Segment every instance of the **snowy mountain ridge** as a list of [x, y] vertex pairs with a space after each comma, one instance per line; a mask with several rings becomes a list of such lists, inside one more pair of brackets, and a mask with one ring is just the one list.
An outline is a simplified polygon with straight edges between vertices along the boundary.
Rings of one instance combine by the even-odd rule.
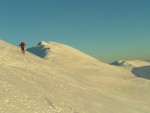
[[25, 55], [21, 53], [19, 48], [0, 40], [0, 106], [0, 112], [3, 113], [102, 113], [149, 113], [150, 109], [150, 93], [149, 89], [150, 85], [150, 81], [140, 78], [135, 77], [132, 73], [123, 69], [119, 67], [109, 65], [99, 61], [71, 47], [61, 44], [57, 43], [46, 43], [47, 45], [46, 47], [44, 43], [39, 44], [31, 49], [36, 53], [43, 56], [41, 58], [28, 52], [27, 51]]
[[[65, 58], [64, 56], [66, 55], [67, 56], [71, 58], [75, 57], [79, 56], [77, 57], [83, 57], [81, 58], [85, 59], [83, 58], [88, 59], [86, 58], [91, 59], [99, 62], [101, 62], [97, 60], [92, 57], [91, 57], [80, 51], [74, 48], [73, 48], [70, 46], [55, 42], [50, 42], [40, 41], [42, 42], [38, 43], [38, 45], [27, 49], [27, 51], [28, 51], [36, 55], [42, 57], [35, 52], [36, 51], [38, 50], [39, 52], [42, 51], [44, 55], [44, 53], [46, 53], [44, 58], [50, 57], [50, 53], [52, 52], [52, 55], [56, 55], [57, 53], [57, 56], [60, 55], [59, 57], [61, 57], [61, 56]], [[47, 50], [49, 49], [49, 51], [45, 51]]]
[[[98, 60], [76, 49], [66, 45], [54, 42], [45, 42], [43, 41], [38, 44], [38, 45], [27, 49], [27, 51], [28, 51], [36, 55], [45, 59], [50, 62], [55, 66], [58, 66], [62, 68], [66, 68], [70, 70], [77, 71], [78, 73], [78, 69], [87, 68], [94, 68], [94, 70], [98, 69], [107, 68], [108, 66], [109, 70], [113, 70], [113, 69], [117, 71], [118, 69], [120, 72], [120, 69], [119, 69], [114, 66], [112, 66], [108, 64], [101, 62]], [[129, 74], [128, 74], [129, 76], [131, 75]]]
[[121, 66], [125, 66], [138, 67], [146, 66], [150, 65], [150, 63], [145, 61], [139, 60], [127, 60], [129, 61], [123, 60], [118, 60], [120, 61], [116, 61], [111, 63], [112, 65]]
[[138, 60], [131, 60], [127, 61], [119, 60], [121, 61], [117, 61], [110, 64], [121, 67], [131, 72], [137, 76], [138, 77], [147, 78], [145, 79], [150, 79], [150, 62], [146, 61]]

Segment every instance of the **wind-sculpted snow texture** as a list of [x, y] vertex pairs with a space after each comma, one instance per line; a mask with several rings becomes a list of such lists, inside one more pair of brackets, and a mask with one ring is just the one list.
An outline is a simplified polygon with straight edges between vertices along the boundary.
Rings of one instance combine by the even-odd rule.
[[122, 68], [114, 66], [100, 62], [93, 58], [71, 47], [62, 44], [51, 42], [40, 42], [37, 46], [32, 48], [32, 51], [37, 51], [33, 54], [37, 54], [41, 57], [38, 57], [28, 52], [27, 51], [25, 55], [21, 53], [19, 49], [1, 40], [0, 41], [0, 113], [149, 113], [150, 111], [150, 84], [149, 80], [147, 80], [140, 78], [134, 77], [134, 75], [128, 71], [127, 71]]

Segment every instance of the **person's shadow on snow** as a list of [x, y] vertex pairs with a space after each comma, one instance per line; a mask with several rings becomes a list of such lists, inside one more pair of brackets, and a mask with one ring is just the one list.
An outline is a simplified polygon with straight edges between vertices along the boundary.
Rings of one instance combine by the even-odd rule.
[[150, 66], [144, 66], [142, 67], [137, 67], [132, 69], [132, 73], [136, 75], [137, 77], [141, 77], [147, 79], [149, 79], [150, 81]]

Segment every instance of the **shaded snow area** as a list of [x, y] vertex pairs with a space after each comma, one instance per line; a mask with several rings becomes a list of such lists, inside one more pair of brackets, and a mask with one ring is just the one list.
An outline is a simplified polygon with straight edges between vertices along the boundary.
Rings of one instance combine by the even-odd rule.
[[150, 64], [149, 66], [135, 67], [132, 69], [132, 73], [139, 77], [145, 78], [150, 80]]
[[1, 40], [0, 41], [0, 113], [150, 113], [150, 81], [148, 80], [136, 77], [130, 72], [122, 68], [103, 63], [73, 48], [66, 45], [61, 44], [52, 42], [41, 42], [37, 46], [27, 49], [36, 54], [40, 56], [40, 57], [28, 52], [27, 51], [25, 55], [20, 52], [20, 49], [13, 46]]
[[130, 71], [138, 77], [141, 77], [146, 79], [150, 79], [150, 62], [146, 61], [138, 60], [129, 60], [131, 61], [119, 60], [121, 61], [116, 61], [110, 64], [117, 66], [119, 66], [129, 71]]

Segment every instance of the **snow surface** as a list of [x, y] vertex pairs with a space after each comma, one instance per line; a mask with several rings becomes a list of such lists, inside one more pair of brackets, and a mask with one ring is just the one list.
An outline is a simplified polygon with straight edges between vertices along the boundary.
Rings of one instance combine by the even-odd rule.
[[145, 79], [135, 77], [132, 73], [120, 67], [112, 66], [99, 61], [73, 48], [66, 45], [61, 44], [52, 42], [41, 42], [35, 47], [29, 49], [27, 50], [31, 50], [40, 56], [40, 58], [28, 52], [27, 51], [25, 55], [21, 53], [19, 48], [0, 40], [0, 113], [150, 113], [150, 81]]

